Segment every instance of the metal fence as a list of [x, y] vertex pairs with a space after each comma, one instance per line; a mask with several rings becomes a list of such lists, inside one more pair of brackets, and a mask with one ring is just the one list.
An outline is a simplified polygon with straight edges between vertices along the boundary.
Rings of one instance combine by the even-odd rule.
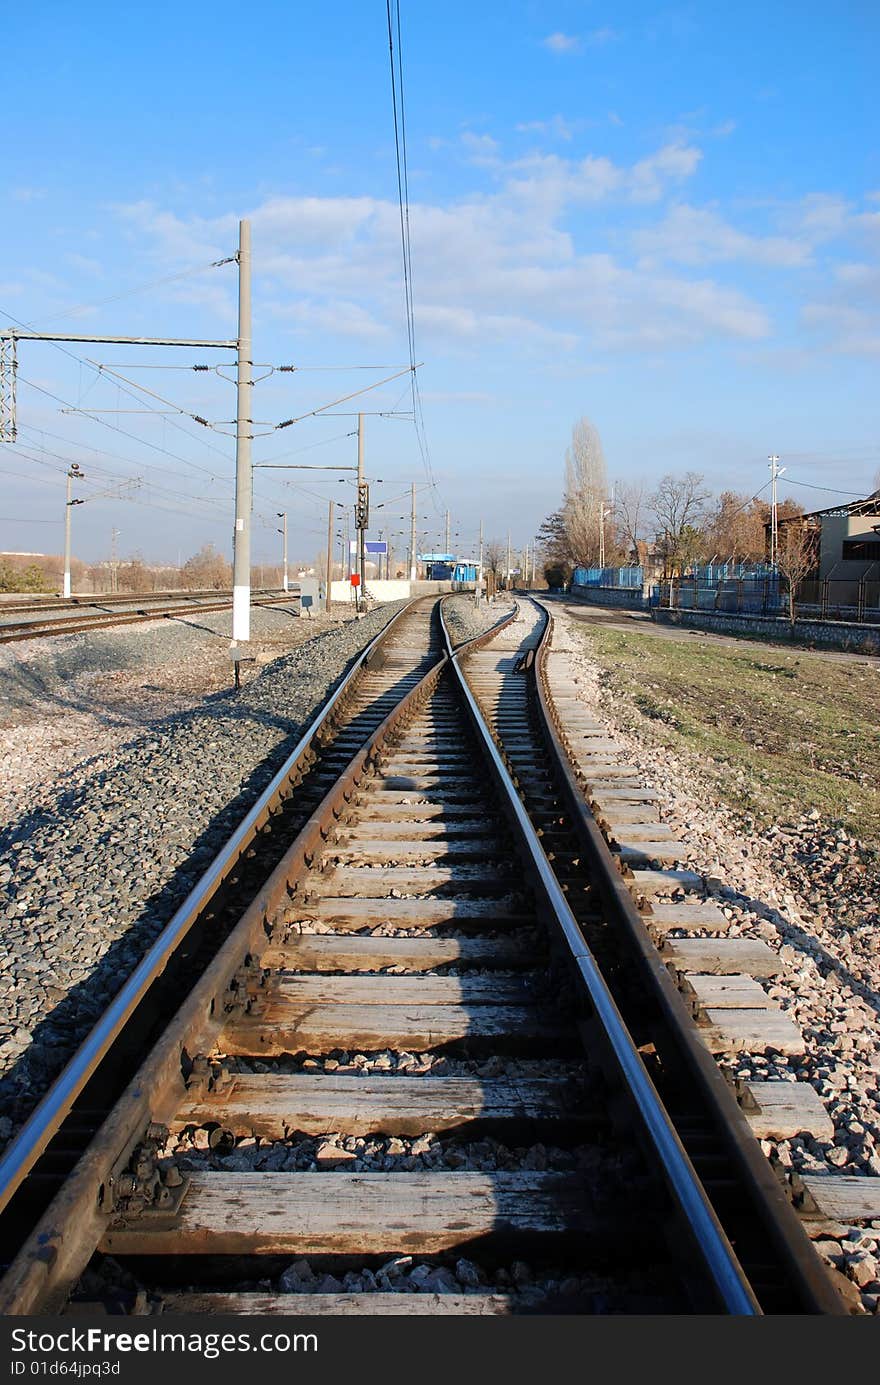
[[[712, 611], [726, 613], [777, 616], [789, 614], [788, 583], [781, 574], [768, 569], [762, 573], [754, 572], [742, 577], [727, 577], [710, 584], [695, 574], [660, 582], [651, 592], [650, 604], [669, 609]], [[880, 624], [880, 579], [848, 580], [827, 578], [805, 580], [798, 585], [795, 598], [795, 614], [801, 618]]]
[[587, 568], [575, 567], [572, 579], [573, 585], [585, 587], [603, 587], [633, 589], [639, 589], [643, 586], [644, 575], [642, 566]]

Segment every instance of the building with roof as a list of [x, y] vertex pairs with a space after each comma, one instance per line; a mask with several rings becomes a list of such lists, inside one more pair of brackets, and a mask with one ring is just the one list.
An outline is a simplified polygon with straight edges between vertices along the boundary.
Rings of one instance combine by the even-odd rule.
[[[804, 527], [816, 532], [817, 569], [815, 575], [821, 580], [858, 582], [862, 578], [880, 574], [880, 490], [865, 498], [779, 521], [780, 536], [789, 526]], [[765, 527], [769, 548], [770, 524]]]

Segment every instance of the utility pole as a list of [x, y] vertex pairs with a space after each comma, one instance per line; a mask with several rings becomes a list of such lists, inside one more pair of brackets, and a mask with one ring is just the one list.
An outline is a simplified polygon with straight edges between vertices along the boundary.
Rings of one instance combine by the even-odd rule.
[[66, 492], [65, 527], [64, 569], [63, 580], [63, 598], [71, 598], [71, 506], [85, 503], [80, 499], [72, 499], [72, 480], [81, 479], [84, 475], [77, 463], [72, 463], [67, 473]]
[[445, 516], [445, 549], [444, 551], [446, 555], [450, 555], [450, 513], [447, 508]]
[[325, 609], [327, 614], [331, 614], [331, 592], [333, 561], [333, 530], [334, 508], [335, 502], [331, 500], [328, 504], [327, 558], [325, 602]]
[[604, 569], [605, 563], [605, 520], [607, 511], [604, 501], [600, 500], [599, 505], [599, 565], [600, 569]]
[[771, 454], [768, 459], [771, 476], [771, 532], [770, 555], [771, 567], [776, 568], [778, 560], [778, 518], [777, 495], [777, 478], [787, 469], [778, 465], [780, 458], [775, 454]]
[[116, 593], [118, 589], [117, 574], [117, 543], [120, 531], [114, 527], [111, 530], [111, 593]]
[[250, 637], [250, 624], [252, 471], [251, 466], [253, 367], [251, 312], [251, 258], [250, 221], [241, 219], [239, 246], [237, 258], [239, 274], [239, 308], [237, 354], [236, 488], [235, 493], [235, 527], [234, 532], [232, 644], [247, 643]]
[[283, 567], [283, 589], [285, 593], [288, 591], [288, 545], [287, 522], [287, 512], [277, 512], [279, 518], [282, 518], [283, 528], [277, 531], [283, 535], [283, 555], [282, 559]]
[[510, 532], [508, 529], [507, 540], [507, 551], [506, 574], [506, 589], [510, 590], [511, 570], [511, 541]]
[[417, 578], [416, 533], [416, 486], [414, 481], [411, 485], [411, 523], [410, 556], [410, 580], [414, 582]]

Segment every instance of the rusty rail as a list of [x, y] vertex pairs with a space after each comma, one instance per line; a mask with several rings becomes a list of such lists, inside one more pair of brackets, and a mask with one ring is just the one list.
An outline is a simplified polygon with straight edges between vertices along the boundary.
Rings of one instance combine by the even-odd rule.
[[552, 640], [553, 618], [546, 606], [537, 601], [533, 602], [548, 617], [535, 662], [536, 690], [546, 732], [546, 743], [562, 782], [567, 809], [582, 843], [612, 926], [622, 932], [635, 954], [640, 971], [664, 1017], [676, 1051], [714, 1121], [715, 1128], [735, 1165], [808, 1312], [835, 1314], [844, 1312], [842, 1302], [808, 1239], [793, 1208], [757, 1142], [747, 1120], [723, 1074], [698, 1033], [696, 1024], [650, 937], [648, 930], [580, 787], [558, 731], [558, 720], [546, 682], [546, 656]]
[[154, 981], [162, 974], [169, 960], [263, 828], [278, 810], [281, 802], [309, 762], [313, 745], [351, 694], [360, 670], [404, 615], [423, 598], [416, 598], [401, 609], [361, 653], [341, 683], [316, 715], [290, 755], [146, 953], [85, 1040], [0, 1157], [0, 1207], [2, 1211], [57, 1130], [72, 1105]]
[[[199, 1053], [219, 1029], [230, 984], [247, 960], [259, 957], [268, 918], [318, 857], [329, 828], [398, 722], [429, 695], [447, 664], [445, 653], [379, 725], [321, 801], [208, 966], [87, 1147], [76, 1166], [24, 1244], [0, 1284], [0, 1315], [56, 1311], [91, 1255], [105, 1227], [115, 1168], [123, 1167], [150, 1121], [170, 1116], [185, 1090], [181, 1056]], [[189, 896], [6, 1153], [15, 1183], [6, 1194], [8, 1198], [36, 1161], [55, 1129], [147, 990], [211, 897], [272, 813], [274, 805], [314, 741], [351, 694], [357, 672], [365, 666], [396, 623], [424, 598], [417, 598], [401, 610], [366, 649], [224, 849]], [[483, 644], [514, 618], [515, 609], [479, 638]]]

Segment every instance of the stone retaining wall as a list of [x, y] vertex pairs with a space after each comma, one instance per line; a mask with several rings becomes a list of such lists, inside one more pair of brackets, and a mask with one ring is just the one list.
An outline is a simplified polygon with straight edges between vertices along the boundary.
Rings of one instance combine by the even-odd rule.
[[877, 628], [853, 623], [825, 621], [814, 619], [798, 620], [793, 629], [787, 618], [732, 613], [654, 608], [651, 613], [654, 622], [774, 641], [802, 646], [818, 646], [852, 652], [880, 655], [880, 632]]
[[648, 600], [641, 587], [631, 588], [592, 586], [587, 587], [572, 584], [570, 591], [571, 597], [592, 604], [611, 607], [615, 606], [643, 610], [648, 609]]

